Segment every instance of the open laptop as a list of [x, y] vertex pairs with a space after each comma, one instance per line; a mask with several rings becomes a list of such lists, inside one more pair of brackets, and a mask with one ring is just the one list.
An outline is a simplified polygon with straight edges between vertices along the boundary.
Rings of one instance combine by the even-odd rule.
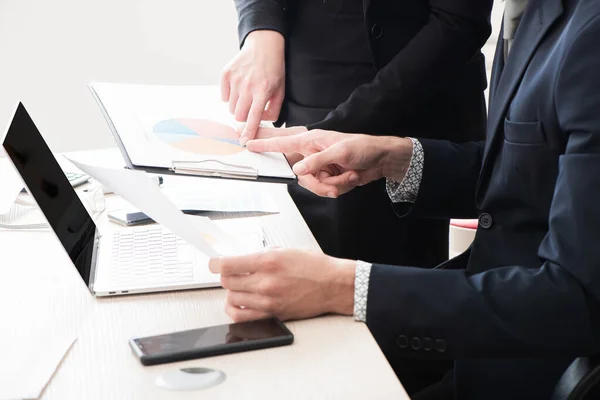
[[170, 231], [158, 225], [152, 225], [125, 229], [106, 236], [102, 236], [23, 105], [20, 102], [3, 140], [3, 146], [23, 180], [28, 191], [36, 201], [91, 293], [96, 296], [106, 296], [212, 287], [219, 286], [219, 276], [209, 272], [207, 265], [208, 258]]

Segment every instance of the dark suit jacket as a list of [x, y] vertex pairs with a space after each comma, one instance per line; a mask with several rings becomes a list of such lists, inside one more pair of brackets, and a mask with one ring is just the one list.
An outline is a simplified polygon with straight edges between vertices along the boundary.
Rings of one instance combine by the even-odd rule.
[[456, 399], [548, 399], [559, 376], [572, 358], [598, 352], [600, 336], [600, 2], [593, 0], [531, 0], [519, 26], [511, 53], [505, 63], [500, 42], [496, 55], [492, 82], [487, 142], [460, 145], [442, 141], [422, 139], [425, 161], [422, 185], [415, 205], [396, 205], [398, 213], [445, 217], [479, 217], [479, 227], [471, 251], [451, 261], [442, 269], [427, 270], [374, 265], [370, 277], [367, 324], [387, 357], [454, 358]]
[[[357, 88], [346, 101], [341, 104], [323, 120], [310, 125], [309, 128], [376, 134], [418, 134], [422, 137], [436, 137], [462, 142], [481, 138], [481, 128], [485, 121], [485, 109], [482, 103], [482, 93], [486, 86], [485, 63], [480, 50], [491, 32], [489, 18], [492, 0], [363, 0], [365, 24], [374, 63], [378, 72], [374, 80]], [[291, 18], [286, 11], [294, 10], [293, 2], [310, 0], [235, 0], [239, 18], [238, 32], [241, 45], [249, 33], [255, 30], [275, 30], [286, 36], [289, 28], [287, 21]], [[280, 122], [287, 120], [284, 112]]]
[[[306, 125], [311, 129], [315, 128], [375, 134], [393, 134], [448, 139], [457, 142], [482, 139], [486, 119], [483, 92], [486, 86], [484, 59], [480, 51], [490, 32], [489, 16], [492, 0], [363, 0], [364, 26], [376, 75], [373, 80], [364, 84], [356, 83], [353, 90], [339, 88], [345, 95], [329, 94], [332, 98], [347, 99], [332, 110], [318, 108], [318, 101], [299, 106], [289, 99], [298, 95], [290, 93], [283, 106], [280, 121], [293, 125]], [[448, 254], [448, 222], [440, 220], [400, 220], [395, 218], [382, 180], [357, 189], [338, 199], [319, 198], [298, 187], [291, 187], [289, 191], [325, 252], [338, 257], [367, 259], [380, 262], [431, 267], [446, 259]], [[298, 47], [311, 48], [307, 43], [321, 44], [319, 51], [338, 51], [335, 44], [306, 28], [308, 22], [302, 25], [303, 31], [298, 33], [299, 3], [312, 1], [319, 4], [322, 0], [287, 0], [269, 0], [235, 0], [239, 16], [239, 36], [241, 44], [250, 31], [260, 29], [275, 30], [287, 37], [289, 52], [299, 52]], [[314, 74], [306, 74], [306, 87], [315, 87]], [[291, 65], [292, 58], [288, 53], [287, 64], [292, 72], [304, 67]], [[347, 64], [341, 64], [340, 68], [353, 68]], [[316, 97], [329, 95], [316, 93]], [[302, 46], [297, 45], [298, 41], [304, 41]], [[295, 81], [298, 88], [303, 83]], [[360, 212], [367, 207], [370, 212]]]

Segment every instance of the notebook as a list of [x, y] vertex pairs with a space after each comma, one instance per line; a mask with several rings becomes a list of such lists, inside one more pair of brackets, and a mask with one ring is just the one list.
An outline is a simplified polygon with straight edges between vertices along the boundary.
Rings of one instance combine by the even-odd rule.
[[128, 167], [155, 173], [165, 173], [292, 184], [296, 182], [296, 177], [284, 155], [280, 153], [252, 153], [239, 144], [239, 124], [229, 112], [227, 105], [220, 100], [220, 92], [218, 86], [164, 86], [93, 82], [88, 85], [110, 128]]

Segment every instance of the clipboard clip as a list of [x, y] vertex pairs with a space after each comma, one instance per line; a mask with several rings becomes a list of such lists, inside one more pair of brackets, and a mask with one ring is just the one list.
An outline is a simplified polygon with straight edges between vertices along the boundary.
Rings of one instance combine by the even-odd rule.
[[211, 159], [196, 161], [172, 161], [172, 171], [176, 173], [210, 177], [231, 178], [254, 180], [258, 179], [258, 171], [256, 168], [249, 166], [242, 166], [223, 162], [219, 160]]

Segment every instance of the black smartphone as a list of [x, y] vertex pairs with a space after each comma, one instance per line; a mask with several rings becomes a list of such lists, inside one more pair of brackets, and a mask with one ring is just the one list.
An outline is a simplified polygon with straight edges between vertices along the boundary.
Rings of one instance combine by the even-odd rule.
[[162, 335], [129, 339], [130, 346], [143, 365], [153, 365], [239, 352], [279, 346], [288, 345], [293, 342], [293, 335], [278, 318], [269, 318], [260, 320], [228, 324], [178, 332]]

